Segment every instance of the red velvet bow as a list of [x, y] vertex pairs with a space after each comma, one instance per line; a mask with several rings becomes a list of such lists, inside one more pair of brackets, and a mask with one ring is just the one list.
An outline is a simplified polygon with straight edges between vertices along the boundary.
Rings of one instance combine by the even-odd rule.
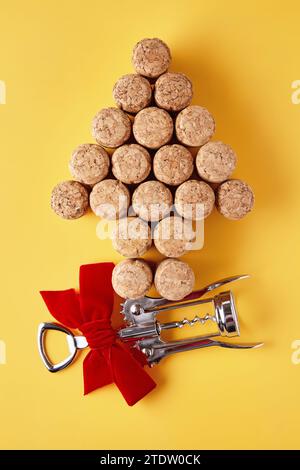
[[91, 349], [85, 358], [83, 363], [84, 385], [84, 394], [88, 394], [95, 389], [114, 382], [118, 387], [129, 405], [133, 405], [153, 389], [156, 384], [129, 350], [119, 341], [110, 321], [113, 307], [113, 291], [111, 283], [111, 276], [114, 265], [110, 263], [100, 263], [80, 266], [80, 292], [78, 295], [73, 288], [62, 291], [41, 291], [42, 296], [50, 312], [59, 322], [68, 327], [79, 329], [86, 338]]

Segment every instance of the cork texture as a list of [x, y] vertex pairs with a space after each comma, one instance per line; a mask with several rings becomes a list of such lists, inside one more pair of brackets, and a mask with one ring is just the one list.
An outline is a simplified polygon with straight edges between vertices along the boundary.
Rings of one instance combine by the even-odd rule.
[[123, 256], [133, 258], [139, 257], [145, 254], [150, 248], [152, 244], [151, 230], [146, 222], [137, 217], [129, 217], [118, 220], [112, 234], [112, 241], [114, 249], [119, 252]]
[[140, 111], [136, 116], [133, 125], [133, 133], [136, 140], [139, 144], [151, 149], [156, 149], [169, 142], [173, 133], [173, 121], [171, 117], [166, 111], [156, 107], [149, 107]]
[[154, 242], [155, 246], [160, 253], [167, 257], [176, 258], [182, 256], [193, 247], [192, 245], [196, 238], [196, 235], [193, 229], [191, 222], [175, 216], [166, 217], [157, 224], [154, 231]]
[[145, 38], [136, 44], [133, 50], [132, 58], [132, 62], [136, 72], [144, 76], [153, 78], [157, 77], [167, 71], [171, 61], [171, 55], [169, 47], [161, 40], [157, 38]]
[[88, 185], [93, 185], [102, 180], [108, 175], [110, 164], [110, 160], [106, 151], [98, 145], [94, 144], [82, 144], [76, 148], [72, 154], [71, 159], [69, 163], [69, 167], [71, 174], [75, 180]]
[[127, 112], [132, 113], [137, 113], [142, 109], [149, 105], [152, 95], [152, 91], [151, 86], [148, 80], [140, 75], [136, 74], [129, 74], [123, 76], [118, 80], [114, 86], [113, 91], [113, 96], [116, 103], [118, 107]]
[[86, 188], [80, 183], [76, 181], [64, 181], [55, 186], [52, 191], [51, 198], [51, 207], [56, 214], [65, 219], [70, 219], [68, 220], [76, 219], [84, 215], [87, 210], [89, 206], [89, 202], [88, 192]]
[[194, 272], [187, 263], [176, 259], [166, 259], [160, 263], [156, 271], [154, 280], [156, 289], [161, 296], [169, 300], [181, 300], [193, 291], [195, 280]]
[[222, 215], [229, 219], [235, 220], [239, 220], [245, 216], [252, 210], [254, 203], [254, 194], [252, 190], [248, 184], [241, 180], [236, 179], [232, 179], [225, 182], [220, 185], [217, 191], [216, 205], [218, 209]]
[[127, 184], [136, 184], [141, 182], [147, 178], [151, 170], [151, 156], [147, 150], [138, 144], [128, 144], [120, 147], [115, 150], [112, 156], [112, 172], [117, 179]]
[[230, 146], [220, 141], [209, 142], [200, 148], [196, 157], [196, 166], [199, 176], [206, 181], [213, 183], [221, 183], [229, 178], [235, 169], [237, 160], [236, 154]]
[[107, 179], [98, 183], [94, 186], [90, 195], [90, 204], [91, 208], [96, 215], [105, 219], [110, 220], [117, 219], [126, 215], [130, 201], [130, 194], [126, 186], [120, 181], [112, 179]]
[[194, 180], [190, 180], [185, 182], [177, 188], [175, 195], [175, 206], [178, 214], [187, 219], [198, 220], [208, 217], [214, 208], [215, 198], [214, 192], [208, 184], [202, 181]]
[[105, 108], [99, 111], [94, 118], [92, 124], [92, 135], [99, 144], [109, 148], [115, 148], [125, 143], [129, 138], [131, 134], [131, 122], [128, 116], [121, 109], [111, 107], [109, 108]]
[[152, 271], [146, 262], [142, 260], [131, 259], [127, 259], [116, 265], [112, 274], [112, 284], [115, 291], [121, 298], [130, 298], [135, 299], [144, 296], [150, 288], [153, 280]]
[[192, 83], [187, 76], [181, 73], [172, 73], [168, 72], [160, 76], [155, 83], [154, 94], [155, 101], [158, 106], [166, 110], [171, 111], [179, 111], [188, 106], [192, 100], [193, 94], [193, 88]]
[[160, 148], [156, 153], [153, 160], [153, 168], [155, 176], [158, 180], [166, 184], [173, 185], [178, 185], [189, 179], [193, 172], [194, 168], [193, 157], [189, 150], [181, 145], [174, 144], [172, 145], [166, 145]]
[[167, 215], [171, 210], [173, 199], [171, 191], [162, 183], [158, 181], [151, 180], [143, 183], [138, 186], [134, 192], [132, 198], [132, 205], [136, 214], [143, 219], [149, 221], [158, 221]]
[[215, 131], [215, 122], [213, 117], [206, 108], [194, 105], [193, 106], [189, 106], [181, 111], [177, 116], [175, 126], [177, 138], [183, 144], [192, 147], [196, 147], [201, 146], [207, 143], [213, 135]]

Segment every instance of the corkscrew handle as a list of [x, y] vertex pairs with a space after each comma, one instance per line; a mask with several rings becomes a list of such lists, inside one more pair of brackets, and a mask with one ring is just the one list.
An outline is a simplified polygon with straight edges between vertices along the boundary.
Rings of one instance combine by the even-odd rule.
[[241, 344], [227, 343], [220, 341], [204, 338], [199, 337], [197, 338], [193, 338], [190, 340], [186, 340], [170, 342], [169, 343], [157, 342], [153, 343], [151, 347], [149, 343], [148, 346], [144, 345], [140, 344], [141, 349], [143, 353], [147, 356], [147, 360], [150, 366], [158, 363], [164, 358], [172, 354], [191, 350], [198, 349], [215, 346], [233, 349], [252, 349], [260, 347], [264, 344], [262, 343], [247, 343]]
[[154, 346], [152, 355], [148, 358], [148, 362], [153, 363], [157, 363], [164, 358], [169, 355], [176, 353], [183, 352], [195, 349], [199, 349], [207, 347], [213, 346], [214, 344], [213, 340], [207, 339], [194, 339], [190, 341], [179, 341], [168, 343], [164, 346], [155, 348]]

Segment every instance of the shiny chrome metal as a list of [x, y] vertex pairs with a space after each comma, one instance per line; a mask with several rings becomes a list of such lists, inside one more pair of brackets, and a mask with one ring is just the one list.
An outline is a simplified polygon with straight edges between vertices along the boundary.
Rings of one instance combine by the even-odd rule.
[[229, 291], [225, 292], [216, 295], [213, 299], [215, 314], [215, 321], [217, 322], [218, 326], [221, 336], [231, 337], [240, 335], [239, 325], [237, 315], [234, 298], [233, 294]]
[[184, 319], [180, 321], [169, 322], [161, 324], [159, 324], [160, 330], [165, 330], [175, 328], [182, 328], [187, 325], [193, 327], [196, 323], [200, 323], [202, 325], [206, 323], [206, 322], [210, 320], [215, 322], [217, 317], [207, 314], [203, 317], [199, 317], [197, 314], [193, 319], [182, 318]]
[[120, 338], [121, 339], [125, 341], [127, 340], [131, 340], [137, 338], [153, 336], [158, 336], [158, 327], [157, 322], [154, 321], [153, 324], [142, 326], [137, 327], [133, 325], [134, 326], [125, 327], [119, 330], [118, 334]]
[[[218, 329], [217, 331], [218, 335], [231, 337], [240, 335], [239, 328], [235, 305], [233, 295], [230, 291], [226, 291], [209, 298], [189, 302], [188, 304], [178, 305], [178, 304], [148, 312], [143, 310], [143, 312], [138, 314], [131, 314], [130, 319], [129, 326], [119, 332], [120, 337], [125, 340], [130, 340], [133, 336], [136, 338], [141, 338], [145, 337], [145, 330], [149, 330], [149, 336], [159, 336], [160, 332], [165, 329], [180, 328], [186, 325], [191, 326], [197, 323], [203, 324], [209, 321], [214, 322]], [[166, 323], [162, 323], [158, 322], [156, 317], [160, 313], [170, 309], [195, 305], [201, 305], [203, 304], [212, 304], [214, 309], [214, 315], [206, 314], [203, 318], [197, 315], [192, 319], [183, 318], [183, 320]]]
[[[75, 358], [78, 349], [84, 349], [88, 345], [85, 336], [75, 336], [72, 331], [65, 327], [59, 324], [55, 323], [41, 323], [38, 328], [38, 349], [42, 360], [46, 368], [51, 372], [57, 372], [67, 367], [72, 363]], [[49, 330], [59, 331], [65, 334], [70, 353], [70, 355], [65, 359], [56, 364], [52, 363], [47, 353], [45, 341], [46, 335]]]

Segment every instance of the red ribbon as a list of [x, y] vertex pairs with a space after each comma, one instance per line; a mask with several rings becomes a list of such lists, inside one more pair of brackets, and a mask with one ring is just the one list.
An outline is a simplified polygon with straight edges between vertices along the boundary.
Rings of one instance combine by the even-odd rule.
[[110, 263], [100, 263], [80, 266], [80, 294], [76, 293], [74, 289], [70, 289], [62, 291], [41, 291], [42, 296], [50, 312], [54, 318], [67, 327], [79, 329], [86, 338], [91, 349], [85, 358], [83, 364], [84, 386], [84, 394], [88, 394], [94, 390], [114, 382], [119, 388], [127, 403], [131, 406], [141, 399], [155, 387], [155, 383], [142, 367], [143, 356], [130, 351], [118, 339], [116, 332], [112, 327], [110, 322], [113, 306], [114, 295], [111, 283], [111, 276], [114, 265]]

